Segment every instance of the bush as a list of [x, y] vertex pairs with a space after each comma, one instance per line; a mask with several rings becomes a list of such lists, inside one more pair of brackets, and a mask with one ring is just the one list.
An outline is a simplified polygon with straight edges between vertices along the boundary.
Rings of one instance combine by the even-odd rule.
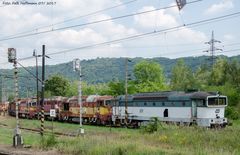
[[147, 125], [145, 126], [144, 126], [143, 130], [144, 128], [144, 132], [149, 133], [153, 133], [157, 131], [161, 128], [162, 128], [162, 125], [160, 121], [157, 117], [152, 117]]
[[49, 135], [42, 137], [40, 144], [41, 144], [41, 148], [45, 149], [55, 146], [57, 143], [56, 138], [54, 134], [50, 134], [52, 135]]
[[225, 110], [226, 117], [231, 119], [236, 120], [239, 118], [239, 114], [237, 110], [234, 108], [230, 106], [226, 107], [226, 112]]

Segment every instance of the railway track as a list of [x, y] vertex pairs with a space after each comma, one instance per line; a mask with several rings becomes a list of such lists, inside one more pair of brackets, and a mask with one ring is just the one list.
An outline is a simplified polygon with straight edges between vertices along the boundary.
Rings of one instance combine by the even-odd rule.
[[[76, 133], [65, 133], [57, 132], [45, 131], [45, 133], [53, 133], [54, 135], [61, 136], [75, 137], [78, 136]], [[40, 129], [27, 128], [21, 127], [20, 128], [21, 130], [30, 131], [35, 133], [39, 133], [40, 135]], [[9, 126], [9, 125], [2, 123], [0, 123], [0, 126], [8, 128], [13, 130], [14, 129]], [[1, 152], [0, 154], [1, 155]]]

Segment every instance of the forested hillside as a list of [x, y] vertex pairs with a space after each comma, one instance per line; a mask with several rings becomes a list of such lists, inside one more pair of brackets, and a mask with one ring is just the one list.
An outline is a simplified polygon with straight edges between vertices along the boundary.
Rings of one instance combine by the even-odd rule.
[[[125, 58], [96, 58], [98, 59], [82, 60], [81, 62], [82, 68], [83, 80], [90, 84], [105, 83], [114, 80], [120, 80], [118, 81], [124, 80], [125, 74]], [[130, 78], [134, 79], [133, 72], [133, 67], [139, 62], [144, 59], [147, 60], [151, 60], [160, 64], [163, 69], [166, 80], [166, 82], [169, 82], [171, 77], [171, 72], [173, 67], [179, 59], [182, 59], [188, 67], [189, 66], [195, 72], [200, 65], [205, 65], [211, 69], [210, 64], [209, 57], [205, 56], [200, 57], [189, 57], [174, 59], [165, 58], [161, 57], [155, 58], [134, 58], [128, 63], [128, 67], [129, 73], [132, 77]], [[67, 78], [71, 81], [78, 80], [78, 75], [73, 71], [72, 66], [72, 62], [68, 62], [70, 63], [66, 63], [55, 65], [46, 65], [46, 78], [52, 75], [57, 74], [62, 75]], [[25, 69], [20, 68], [19, 79], [20, 91], [21, 95], [26, 96], [27, 90], [33, 93], [36, 87], [36, 82], [29, 73], [24, 70]], [[13, 80], [10, 78], [5, 78], [5, 89], [8, 89], [9, 93], [13, 92]], [[13, 75], [13, 70], [0, 70], [0, 74], [9, 75]], [[232, 57], [224, 57], [229, 61], [235, 60], [240, 61], [240, 56], [236, 56]], [[34, 73], [35, 73], [35, 67], [28, 67], [27, 69]], [[39, 75], [41, 78], [41, 67], [39, 67]], [[223, 57], [225, 56], [220, 56]]]

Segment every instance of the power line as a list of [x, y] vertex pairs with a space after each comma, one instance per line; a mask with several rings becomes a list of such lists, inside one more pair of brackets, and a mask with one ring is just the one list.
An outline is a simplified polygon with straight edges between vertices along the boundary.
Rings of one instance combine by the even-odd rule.
[[147, 36], [161, 33], [171, 31], [175, 31], [181, 29], [179, 28], [190, 27], [197, 26], [198, 24], [202, 24], [207, 23], [211, 21], [222, 19], [233, 16], [240, 15], [240, 12], [235, 12], [237, 13], [234, 13], [226, 15], [213, 18], [208, 19], [195, 22], [190, 23], [188, 24], [177, 26], [174, 27], [161, 30], [149, 32], [147, 33], [140, 34], [127, 37], [114, 40], [100, 43], [91, 45], [84, 46], [77, 48], [65, 50], [57, 52], [47, 54], [50, 55], [54, 55], [58, 54], [65, 53], [73, 51], [85, 49], [90, 48], [96, 47], [104, 45], [108, 45], [112, 43], [115, 43], [124, 41], [138, 38]]
[[[177, 51], [179, 52], [174, 52], [164, 53], [160, 55], [161, 54], [157, 55], [147, 55], [150, 57], [159, 57], [157, 56], [164, 57], [161, 55], [167, 56], [180, 53], [183, 52], [187, 52], [185, 51]], [[226, 50], [216, 53], [216, 54], [227, 53], [235, 52], [236, 51], [240, 51], [240, 48], [236, 49], [232, 49]], [[194, 54], [185, 56], [183, 57], [188, 57], [203, 56], [207, 56], [201, 53], [198, 54]], [[9, 79], [13, 78], [13, 75], [9, 74], [0, 74], [0, 78], [2, 76], [6, 78], [11, 78]], [[19, 77], [24, 78], [33, 79], [32, 77], [20, 75]], [[194, 49], [191, 51], [196, 51], [198, 50], [202, 52], [202, 49]], [[69, 62], [67, 62], [69, 63], [64, 65], [72, 67], [73, 66], [70, 66]], [[208, 57], [210, 57], [209, 55]], [[189, 51], [190, 53], [190, 50]]]
[[[0, 39], [0, 41], [13, 40], [11, 39], [23, 38], [36, 35], [48, 33], [61, 30], [72, 28], [85, 26], [90, 25], [96, 24], [104, 22], [116, 20], [129, 17], [139, 15], [153, 12], [165, 9], [169, 9], [177, 6], [178, 5], [174, 5], [170, 6], [161, 8], [154, 9], [146, 11], [124, 15], [111, 18], [109, 18], [101, 20], [94, 21], [86, 23], [73, 25], [49, 30], [33, 33], [17, 36], [13, 37], [9, 37]], [[193, 1], [186, 3], [189, 4], [190, 4], [202, 1], [203, 0], [195, 0], [197, 1]]]
[[11, 35], [7, 36], [4, 36], [7, 38], [19, 35], [24, 34], [31, 32], [36, 31], [43, 28], [46, 28], [58, 25], [69, 22], [79, 19], [86, 17], [88, 17], [99, 13], [104, 12], [108, 10], [110, 10], [121, 6], [130, 4], [135, 2], [139, 0], [130, 0], [132, 1], [128, 1], [124, 3], [123, 3], [110, 7], [103, 9], [93, 12], [89, 13], [79, 16], [73, 18], [67, 19], [66, 20], [54, 23], [53, 24], [40, 27], [38, 27], [34, 29], [26, 31]]
[[[207, 23], [212, 22], [220, 21], [225, 19], [225, 20], [229, 18], [238, 17], [240, 14], [240, 12], [234, 12], [236, 13], [228, 14], [226, 15], [213, 18], [211, 18], [195, 22], [194, 22], [187, 24], [174, 27], [161, 30], [156, 31], [156, 30], [151, 32], [135, 35], [127, 37], [114, 40], [100, 43], [91, 45], [84, 46], [72, 49], [65, 50], [51, 53], [47, 54], [50, 55], [54, 55], [71, 52], [72, 51], [80, 50], [84, 49], [97, 47], [99, 46], [108, 45], [112, 43], [122, 42], [123, 41], [135, 39], [143, 37], [145, 37], [158, 34], [161, 33], [171, 32], [179, 30], [180, 28], [191, 27], [197, 26], [205, 24], [209, 24]], [[18, 61], [26, 60], [34, 58], [33, 56], [29, 57], [23, 58], [18, 59]], [[2, 64], [6, 64], [7, 62], [5, 63], [0, 63]]]
[[223, 45], [223, 47], [228, 46], [240, 45], [240, 42], [235, 42], [237, 43], [234, 43]]
[[[230, 53], [236, 51], [240, 51], [240, 47], [239, 49], [235, 49], [227, 50], [216, 53], [217, 54], [226, 53]], [[185, 56], [183, 57], [190, 57], [203, 56], [212, 57], [210, 56], [204, 55], [201, 50], [201, 53], [197, 54], [193, 54]], [[165, 53], [165, 56], [168, 56], [173, 54], [174, 53]], [[179, 53], [181, 52], [175, 52], [174, 54]], [[156, 56], [155, 54], [154, 56]], [[151, 55], [150, 57], [152, 57]]]
[[237, 51], [240, 51], [240, 47], [239, 49], [237, 49], [225, 50], [217, 53], [225, 53]]

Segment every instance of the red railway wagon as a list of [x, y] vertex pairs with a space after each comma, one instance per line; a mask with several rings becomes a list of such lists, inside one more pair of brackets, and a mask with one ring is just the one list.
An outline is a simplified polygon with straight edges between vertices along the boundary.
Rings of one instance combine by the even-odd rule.
[[96, 105], [95, 107], [96, 107], [94, 112], [97, 119], [96, 120], [95, 124], [102, 125], [110, 124], [111, 123], [112, 113], [112, 109], [111, 104], [110, 106], [111, 100], [114, 98], [111, 96], [99, 96], [95, 97], [95, 101]]
[[[58, 119], [59, 117], [59, 111], [60, 111], [59, 109], [63, 103], [64, 102], [68, 99], [66, 97], [56, 96], [57, 97], [48, 98], [44, 100], [44, 115], [46, 119], [50, 119], [50, 111], [51, 109], [55, 109], [56, 113], [56, 118], [54, 119]], [[41, 113], [41, 107], [39, 104], [38, 109], [38, 113], [37, 111], [38, 117], [38, 119], [40, 119]]]
[[0, 103], [0, 115], [3, 113], [4, 116], [7, 112], [8, 106], [8, 102], [3, 102], [5, 103]]
[[[41, 115], [41, 107], [40, 102], [38, 105], [36, 99], [27, 98], [25, 99], [19, 99], [19, 117], [24, 118], [36, 118], [40, 119]], [[68, 99], [64, 97], [53, 97], [44, 100], [44, 114], [45, 118], [50, 118], [50, 109], [55, 109], [56, 111], [57, 117], [58, 119], [59, 112], [59, 108], [63, 101]], [[8, 112], [9, 110], [9, 115], [14, 116], [16, 115], [16, 106], [15, 102], [13, 102], [9, 104]]]
[[[91, 95], [89, 96], [83, 96], [82, 99], [82, 115], [83, 123], [88, 124], [94, 124], [103, 125], [111, 123], [112, 113], [112, 108], [110, 104], [113, 97], [111, 96], [105, 96]], [[46, 119], [50, 119], [50, 109], [55, 109], [56, 111], [56, 115], [57, 117], [55, 119], [60, 121], [79, 122], [80, 112], [80, 107], [78, 103], [78, 97], [67, 98], [65, 97], [53, 97], [44, 100], [44, 115]], [[36, 118], [40, 119], [41, 113], [41, 105], [36, 103], [36, 99], [22, 99], [20, 100], [19, 101], [19, 117], [26, 118]], [[16, 112], [15, 111], [15, 104], [14, 102], [10, 104], [9, 109], [9, 114], [13, 116], [15, 116]]]
[[[80, 108], [78, 107], [80, 107], [78, 103], [78, 98], [79, 97], [75, 96], [73, 97], [72, 97], [62, 102], [62, 103], [59, 108], [59, 120], [62, 121], [79, 122], [80, 112]], [[85, 105], [86, 99], [88, 97], [84, 96], [82, 98], [82, 105]]]
[[[38, 107], [37, 106], [36, 99], [26, 98], [24, 99], [19, 99], [18, 103], [19, 117], [24, 118], [35, 118], [36, 116], [37, 111]], [[14, 116], [16, 115], [16, 104], [15, 102], [11, 102], [10, 104], [9, 102], [9, 106], [8, 109], [9, 115]]]
[[[110, 96], [106, 96], [90, 95], [90, 96], [82, 98], [82, 115], [83, 123], [88, 124], [98, 124], [98, 125], [102, 124], [103, 125], [107, 123], [111, 122], [111, 117], [112, 113], [110, 104], [109, 104], [111, 99], [114, 97]], [[75, 122], [79, 122], [80, 112], [80, 107], [78, 103], [78, 99], [77, 97], [73, 97], [68, 100], [69, 101], [64, 102], [60, 108], [60, 120], [65, 121]]]

